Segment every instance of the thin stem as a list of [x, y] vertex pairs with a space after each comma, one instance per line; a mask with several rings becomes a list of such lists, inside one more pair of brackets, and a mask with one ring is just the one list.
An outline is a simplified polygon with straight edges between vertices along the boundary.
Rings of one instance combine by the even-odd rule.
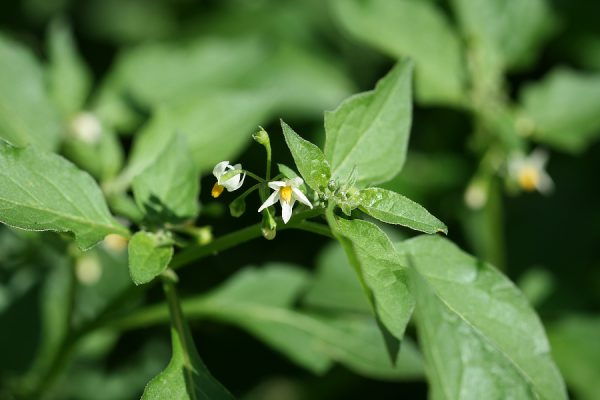
[[264, 145], [267, 154], [266, 165], [266, 182], [270, 181], [271, 173], [271, 169], [272, 155], [271, 150], [270, 141], [267, 141]]
[[249, 188], [245, 191], [239, 196], [233, 201], [244, 199], [250, 194], [256, 190], [261, 186], [261, 183], [257, 183]]

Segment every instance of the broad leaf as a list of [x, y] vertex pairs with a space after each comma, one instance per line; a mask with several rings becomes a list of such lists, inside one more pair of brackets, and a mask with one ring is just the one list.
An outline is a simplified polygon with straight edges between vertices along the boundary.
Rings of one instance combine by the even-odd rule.
[[360, 191], [360, 209], [375, 218], [387, 223], [401, 225], [420, 231], [431, 234], [440, 232], [447, 233], [447, 227], [442, 222], [432, 215], [423, 207], [409, 199], [397, 193], [388, 190], [377, 188], [369, 188]]
[[167, 367], [158, 375], [153, 378], [147, 385], [142, 396], [142, 400], [161, 400], [165, 399], [182, 400], [230, 400], [234, 398], [210, 373], [198, 354], [187, 323], [184, 319], [172, 285], [166, 285], [166, 290], [168, 294], [171, 319], [172, 357]]
[[229, 92], [216, 95], [200, 96], [161, 107], [156, 111], [148, 124], [141, 130], [134, 143], [129, 163], [120, 179], [122, 185], [126, 185], [137, 175], [153, 163], [177, 133], [185, 135], [191, 153], [196, 166], [201, 171], [211, 171], [218, 162], [225, 160], [233, 160], [250, 141], [252, 132], [269, 115], [272, 105], [271, 99], [254, 96], [250, 93]]
[[354, 266], [367, 289], [372, 305], [377, 317], [396, 339], [401, 340], [413, 310], [415, 302], [409, 280], [408, 272], [387, 236], [375, 225], [369, 222], [360, 220], [347, 220], [340, 218], [336, 218], [332, 227], [336, 232], [349, 240], [351, 244], [351, 249], [346, 249], [349, 257], [354, 262]]
[[137, 285], [148, 283], [161, 273], [165, 271], [173, 255], [174, 250], [172, 244], [164, 243], [165, 239], [156, 234], [141, 231], [134, 234], [129, 242], [128, 247], [129, 270], [133, 282]]
[[182, 135], [175, 135], [167, 146], [154, 162], [133, 180], [133, 191], [135, 199], [140, 209], [144, 210], [148, 217], [167, 222], [177, 222], [185, 219], [194, 218], [198, 212], [198, 198], [200, 190], [199, 183], [199, 173], [187, 144], [186, 138]]
[[585, 400], [595, 400], [600, 392], [600, 340], [600, 318], [596, 316], [572, 315], [548, 326], [548, 334], [552, 348], [553, 355], [571, 390], [576, 394], [578, 399]]
[[545, 0], [452, 0], [452, 5], [465, 33], [479, 50], [485, 51], [502, 65], [510, 69], [520, 68], [528, 65], [536, 59], [543, 43], [554, 30], [555, 26], [555, 21], [548, 4]]
[[565, 387], [559, 372], [550, 355], [550, 349], [542, 324], [525, 298], [513, 284], [495, 269], [463, 252], [450, 242], [440, 237], [424, 236], [401, 243], [397, 247], [404, 255], [404, 262], [410, 264], [413, 274], [417, 300], [416, 321], [421, 345], [426, 357], [432, 399], [480, 399], [507, 398], [530, 399], [566, 399]]
[[326, 132], [325, 155], [330, 164], [333, 177], [342, 181], [356, 178], [357, 184], [364, 186], [390, 180], [401, 170], [405, 160], [412, 115], [411, 90], [412, 64], [405, 60], [399, 62], [385, 77], [378, 82], [374, 91], [362, 93], [348, 98], [334, 111], [325, 113], [325, 128]]
[[560, 68], [555, 70], [539, 82], [526, 86], [521, 94], [521, 100], [526, 114], [530, 117], [534, 124], [534, 138], [557, 148], [575, 152], [583, 150], [589, 143], [600, 135], [600, 74], [596, 73], [580, 73], [572, 70]]
[[57, 111], [52, 104], [46, 91], [43, 73], [36, 59], [27, 49], [0, 34], [0, 98], [0, 139], [3, 139], [16, 146], [23, 146], [31, 144], [46, 150], [53, 150], [57, 148], [62, 134], [61, 120]]
[[294, 159], [297, 168], [307, 184], [314, 190], [321, 193], [328, 185], [331, 175], [329, 164], [325, 159], [324, 155], [320, 148], [314, 144], [302, 138], [288, 126], [285, 122], [281, 121], [282, 128], [287, 145]]
[[40, 231], [47, 230], [73, 233], [80, 248], [85, 249], [91, 247], [110, 233], [129, 234], [128, 230], [117, 222], [110, 214], [101, 191], [94, 180], [88, 175], [58, 155], [39, 151], [32, 147], [24, 148], [15, 148], [0, 141], [0, 221], [17, 228]]
[[367, 1], [355, 0], [333, 0], [333, 8], [336, 18], [351, 35], [395, 58], [410, 57], [415, 63], [416, 96], [421, 101], [427, 103], [460, 104], [464, 99], [466, 74], [461, 45], [458, 36], [449, 23], [447, 18], [434, 2], [406, 0], [371, 0]]
[[48, 69], [48, 73], [49, 93], [57, 107], [65, 118], [70, 117], [77, 112], [82, 110], [92, 85], [92, 80], [91, 73], [78, 53], [72, 34], [68, 26], [62, 21], [55, 21], [50, 27], [48, 44], [50, 63]]

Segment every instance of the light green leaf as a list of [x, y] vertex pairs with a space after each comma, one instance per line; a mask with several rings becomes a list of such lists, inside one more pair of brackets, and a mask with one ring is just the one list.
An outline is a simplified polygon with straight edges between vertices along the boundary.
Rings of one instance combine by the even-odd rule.
[[282, 120], [281, 124], [286, 143], [294, 159], [297, 168], [307, 184], [314, 190], [321, 193], [328, 185], [331, 174], [329, 164], [326, 160], [324, 155], [320, 148], [314, 144], [302, 138], [290, 127]]
[[596, 400], [600, 391], [600, 340], [600, 318], [596, 316], [573, 315], [548, 326], [548, 334], [554, 357], [570, 388], [576, 394], [578, 399], [585, 400]]
[[408, 272], [385, 233], [372, 223], [361, 220], [347, 220], [336, 217], [331, 227], [339, 234], [348, 239], [351, 244], [351, 248], [346, 250], [348, 255], [356, 270], [368, 291], [368, 295], [376, 315], [381, 322], [397, 340], [401, 340], [413, 310], [415, 302], [409, 280]]
[[395, 58], [410, 57], [415, 63], [416, 97], [424, 103], [460, 104], [464, 99], [466, 74], [461, 45], [458, 36], [443, 13], [434, 2], [406, 0], [371, 0], [367, 1], [355, 0], [333, 0], [333, 8], [335, 17], [352, 36]]
[[600, 74], [596, 73], [582, 73], [564, 68], [560, 68], [553, 71], [541, 81], [527, 86], [523, 90], [521, 94], [521, 101], [525, 114], [530, 118], [534, 125], [534, 139], [565, 150], [576, 152], [581, 151], [590, 143], [600, 135]]
[[447, 233], [447, 227], [442, 222], [432, 215], [423, 207], [409, 199], [397, 193], [387, 190], [379, 188], [369, 188], [360, 191], [360, 209], [364, 212], [377, 219], [387, 223], [401, 225], [420, 231], [431, 234], [440, 232]]
[[255, 96], [250, 93], [228, 92], [215, 95], [200, 96], [161, 107], [156, 111], [148, 124], [141, 130], [134, 143], [129, 163], [120, 179], [120, 185], [126, 185], [137, 175], [153, 163], [177, 133], [185, 134], [189, 150], [199, 171], [211, 171], [218, 162], [225, 160], [233, 161], [238, 154], [251, 141], [251, 134], [270, 112], [272, 105], [271, 99]]
[[56, 149], [63, 134], [59, 114], [51, 103], [45, 88], [43, 73], [37, 61], [29, 50], [0, 34], [0, 98], [0, 138], [5, 140], [14, 145], [21, 146], [32, 144], [42, 149], [49, 150]]
[[147, 385], [142, 396], [142, 400], [161, 400], [165, 399], [182, 400], [230, 400], [234, 397], [212, 376], [198, 354], [186, 321], [184, 319], [173, 286], [166, 283], [165, 288], [169, 302], [171, 319], [172, 357], [166, 368], [158, 375], [153, 378]]
[[404, 262], [411, 264], [417, 299], [416, 321], [421, 345], [426, 358], [432, 399], [566, 399], [565, 387], [559, 372], [550, 355], [550, 349], [542, 324], [525, 298], [509, 280], [492, 267], [463, 252], [450, 242], [440, 237], [423, 236], [397, 245], [397, 250], [404, 254]]
[[73, 233], [80, 248], [85, 249], [91, 247], [110, 233], [116, 233], [127, 236], [129, 231], [112, 218], [101, 191], [94, 180], [88, 175], [58, 155], [39, 151], [34, 148], [15, 148], [0, 141], [0, 221], [17, 228], [39, 231], [48, 230]]
[[487, 52], [502, 65], [510, 69], [515, 69], [525, 67], [535, 60], [541, 49], [542, 44], [554, 30], [556, 22], [546, 0], [453, 0], [451, 3], [465, 34], [472, 42], [477, 49]]
[[139, 285], [147, 283], [166, 270], [173, 255], [174, 250], [172, 244], [165, 243], [165, 238], [157, 234], [141, 231], [133, 235], [128, 245], [129, 271], [134, 284]]
[[185, 136], [178, 134], [173, 137], [168, 145], [155, 161], [133, 180], [133, 192], [138, 206], [151, 218], [155, 217], [163, 221], [175, 222], [195, 217], [199, 212], [198, 199], [200, 190], [199, 183], [199, 173], [187, 144]]
[[78, 53], [75, 42], [69, 27], [64, 21], [57, 20], [50, 25], [48, 46], [49, 52], [50, 63], [48, 67], [48, 75], [49, 93], [57, 107], [64, 117], [69, 117], [77, 112], [82, 110], [92, 85], [92, 78], [91, 73]]
[[390, 180], [401, 170], [405, 160], [412, 115], [411, 91], [412, 65], [409, 61], [404, 60], [399, 62], [385, 77], [378, 82], [374, 91], [362, 93], [348, 98], [334, 111], [325, 113], [325, 128], [326, 132], [325, 155], [330, 164], [333, 177], [342, 181], [349, 179], [355, 171], [357, 184], [365, 186]]

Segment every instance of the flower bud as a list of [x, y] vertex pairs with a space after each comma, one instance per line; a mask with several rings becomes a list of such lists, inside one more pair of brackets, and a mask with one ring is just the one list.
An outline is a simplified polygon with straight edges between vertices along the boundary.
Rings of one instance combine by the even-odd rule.
[[263, 237], [268, 240], [273, 240], [276, 236], [276, 228], [277, 224], [270, 212], [267, 209], [263, 214], [262, 226], [261, 228]]
[[245, 197], [241, 196], [232, 201], [229, 205], [229, 208], [231, 216], [237, 218], [244, 214], [244, 213], [246, 209]]
[[263, 129], [265, 128], [260, 127], [260, 130], [254, 134], [252, 136], [255, 141], [264, 146], [270, 145], [270, 139], [268, 133]]

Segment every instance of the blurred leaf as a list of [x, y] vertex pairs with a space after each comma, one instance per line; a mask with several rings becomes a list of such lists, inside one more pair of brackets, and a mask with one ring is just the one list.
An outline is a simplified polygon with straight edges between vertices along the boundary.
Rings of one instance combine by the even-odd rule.
[[50, 62], [48, 68], [48, 76], [49, 94], [64, 118], [69, 117], [77, 112], [82, 110], [92, 85], [92, 78], [91, 73], [81, 57], [78, 53], [72, 33], [68, 25], [63, 20], [56, 20], [50, 25], [48, 49]]
[[563, 68], [554, 70], [541, 81], [527, 86], [522, 90], [521, 99], [525, 113], [530, 117], [535, 125], [534, 138], [557, 148], [574, 152], [581, 151], [593, 140], [600, 135], [600, 114], [598, 110], [600, 106], [600, 74], [590, 73], [581, 73]]
[[329, 164], [325, 159], [324, 155], [320, 148], [314, 144], [302, 138], [290, 127], [281, 119], [281, 124], [286, 143], [294, 159], [297, 168], [307, 184], [316, 192], [322, 192], [328, 185], [331, 174]]
[[172, 399], [183, 400], [187, 399], [194, 400], [198, 399], [209, 400], [234, 399], [232, 395], [212, 376], [197, 353], [187, 322], [183, 319], [183, 315], [173, 285], [165, 282], [165, 290], [168, 300], [171, 318], [172, 353], [172, 357], [167, 367], [158, 375], [153, 378], [147, 385], [142, 396], [142, 400], [155, 400]]
[[375, 90], [355, 95], [347, 99], [334, 111], [325, 113], [325, 127], [326, 133], [325, 156], [330, 161], [333, 177], [343, 180], [348, 180], [355, 170], [357, 184], [364, 185], [384, 182], [393, 178], [402, 168], [405, 159], [412, 117], [411, 94], [412, 64], [408, 61], [399, 61], [393, 69], [377, 83]]
[[460, 104], [464, 99], [466, 74], [461, 45], [458, 36], [449, 23], [446, 17], [434, 2], [407, 0], [398, 0], [394, 1], [380, 0], [363, 1], [359, 0], [333, 0], [333, 9], [337, 19], [350, 34], [370, 45], [395, 58], [410, 57], [415, 63], [416, 95], [419, 100], [425, 103]]
[[555, 288], [556, 284], [553, 276], [548, 270], [537, 267], [532, 267], [525, 271], [517, 282], [520, 289], [533, 307], [537, 307], [541, 304], [551, 295]]
[[360, 220], [347, 220], [337, 217], [334, 221], [329, 221], [332, 229], [338, 234], [349, 240], [351, 244], [350, 248], [346, 248], [347, 254], [365, 288], [377, 317], [381, 322], [397, 340], [401, 340], [413, 310], [415, 301], [411, 290], [406, 268], [401, 262], [389, 238], [375, 225], [369, 222]]
[[511, 70], [526, 67], [534, 61], [539, 53], [543, 44], [554, 31], [556, 22], [547, 2], [543, 0], [453, 0], [451, 2], [465, 35], [475, 46], [479, 50], [487, 52], [503, 66]]
[[233, 160], [250, 141], [251, 133], [266, 117], [270, 112], [272, 104], [270, 99], [255, 96], [250, 93], [230, 92], [217, 95], [203, 96], [159, 108], [149, 123], [140, 132], [134, 143], [129, 163], [121, 179], [123, 183], [127, 183], [147, 167], [153, 163], [177, 132], [185, 135], [196, 166], [202, 171], [212, 170], [215, 164], [224, 160]]
[[571, 315], [548, 327], [548, 333], [554, 357], [569, 386], [580, 400], [596, 400], [600, 391], [600, 343], [598, 339], [600, 335], [600, 319], [596, 316]]
[[186, 219], [195, 218], [199, 212], [198, 199], [200, 190], [199, 183], [199, 174], [188, 146], [186, 137], [176, 133], [155, 161], [134, 178], [132, 187], [135, 199], [140, 209], [144, 211], [149, 219], [155, 218], [160, 221], [176, 223]]
[[432, 234], [440, 232], [447, 233], [447, 227], [438, 219], [429, 213], [425, 208], [409, 199], [397, 193], [379, 188], [370, 188], [361, 190], [360, 195], [360, 207], [362, 211], [377, 219], [386, 223], [401, 225], [423, 232]]
[[21, 146], [32, 144], [44, 150], [55, 150], [59, 144], [62, 134], [61, 120], [46, 91], [43, 73], [38, 62], [28, 49], [0, 34], [0, 98], [0, 138], [5, 140], [14, 145]]
[[417, 298], [416, 321], [421, 345], [428, 365], [432, 399], [458, 398], [463, 399], [502, 398], [537, 399], [566, 399], [566, 392], [562, 378], [550, 355], [550, 348], [541, 322], [524, 297], [512, 283], [491, 266], [475, 259], [462, 251], [450, 242], [440, 237], [423, 236], [397, 245], [398, 250], [404, 253], [405, 259], [412, 267]]
[[0, 142], [0, 210], [1, 208], [0, 221], [12, 226], [29, 230], [50, 230], [62, 232], [72, 232], [80, 248], [85, 249], [91, 247], [110, 233], [117, 233], [128, 236], [128, 230], [117, 222], [110, 214], [101, 191], [91, 177], [58, 155], [39, 151], [32, 147], [21, 149]]
[[142, 231], [135, 233], [129, 242], [128, 248], [129, 260], [129, 269], [132, 280], [137, 285], [148, 283], [161, 273], [165, 271], [173, 255], [173, 246], [162, 243], [162, 239], [160, 235]]
[[370, 313], [372, 309], [362, 290], [351, 265], [348, 260], [342, 246], [336, 242], [330, 242], [319, 254], [317, 260], [317, 269], [315, 275], [302, 299], [303, 304], [311, 308], [321, 309], [340, 310], [351, 312], [363, 312]]

